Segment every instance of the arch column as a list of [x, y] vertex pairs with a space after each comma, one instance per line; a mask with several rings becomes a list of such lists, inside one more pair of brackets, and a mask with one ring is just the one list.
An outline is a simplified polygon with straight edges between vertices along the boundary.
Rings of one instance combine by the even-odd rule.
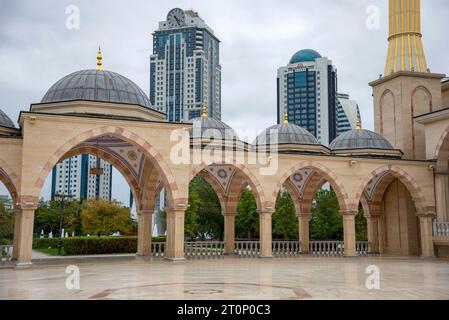
[[14, 251], [13, 255], [16, 259], [16, 267], [26, 267], [32, 265], [32, 244], [33, 240], [34, 220], [35, 210], [38, 208], [35, 206], [24, 206], [19, 209], [16, 209], [16, 217], [15, 221], [18, 225], [14, 227], [15, 232], [17, 232], [17, 236], [14, 236]]
[[345, 210], [339, 212], [343, 217], [344, 240], [344, 256], [350, 257], [357, 256], [356, 247], [356, 241], [355, 222], [355, 218], [358, 212], [355, 210]]
[[449, 222], [449, 173], [445, 172], [435, 172], [435, 186], [436, 206], [437, 220], [440, 222]]
[[368, 246], [368, 253], [371, 254], [378, 254], [379, 252], [379, 216], [375, 215], [367, 215], [369, 216], [365, 216], [365, 217], [367, 221], [367, 226]]
[[418, 218], [419, 220], [421, 240], [421, 256], [425, 258], [432, 258], [435, 256], [434, 251], [432, 227], [433, 220], [436, 214], [432, 212], [428, 212], [426, 213], [417, 213]]
[[309, 212], [305, 212], [303, 213], [297, 214], [298, 220], [299, 235], [300, 245], [300, 252], [303, 254], [308, 254], [310, 249], [310, 244], [309, 246], [310, 240], [310, 234], [309, 225], [311, 218], [311, 213]]
[[259, 258], [272, 258], [272, 215], [274, 212], [274, 210], [270, 208], [271, 209], [258, 210], [259, 216], [259, 221], [260, 243], [260, 249]]
[[185, 260], [184, 253], [184, 222], [186, 207], [177, 207], [175, 208], [169, 208], [167, 211], [167, 237], [165, 253], [165, 258], [171, 260], [175, 261], [180, 260]]
[[152, 221], [153, 211], [146, 209], [138, 211], [138, 240], [137, 255], [146, 256], [151, 255], [152, 248], [151, 244], [152, 238]]
[[224, 253], [227, 254], [234, 254], [235, 252], [235, 221], [236, 213], [224, 213], [224, 243], [225, 241], [224, 249]]

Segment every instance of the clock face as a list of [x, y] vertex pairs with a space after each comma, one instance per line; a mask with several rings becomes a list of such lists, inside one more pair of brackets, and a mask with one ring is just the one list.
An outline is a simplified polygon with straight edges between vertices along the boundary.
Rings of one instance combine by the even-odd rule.
[[174, 8], [168, 13], [167, 18], [168, 25], [171, 27], [179, 27], [184, 25], [185, 21], [185, 14], [183, 10], [179, 8]]

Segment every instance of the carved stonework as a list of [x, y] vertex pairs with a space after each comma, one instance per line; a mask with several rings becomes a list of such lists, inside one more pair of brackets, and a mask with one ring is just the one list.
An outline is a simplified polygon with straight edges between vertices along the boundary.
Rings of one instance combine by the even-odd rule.
[[225, 195], [227, 195], [230, 185], [231, 180], [235, 173], [235, 169], [233, 166], [221, 165], [211, 165], [204, 169], [208, 175], [212, 177], [221, 187]]
[[389, 172], [383, 172], [383, 173], [375, 175], [373, 179], [367, 184], [364, 191], [366, 196], [369, 201], [371, 201], [375, 190], [378, 184], [388, 173]]
[[290, 176], [290, 180], [297, 190], [299, 195], [302, 197], [306, 186], [307, 182], [310, 178], [313, 175], [314, 171], [313, 169], [305, 168], [297, 171]]

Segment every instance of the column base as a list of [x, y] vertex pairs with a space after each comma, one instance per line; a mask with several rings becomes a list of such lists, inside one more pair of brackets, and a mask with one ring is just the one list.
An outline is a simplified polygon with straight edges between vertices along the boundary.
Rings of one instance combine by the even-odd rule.
[[165, 260], [172, 262], [179, 262], [186, 261], [186, 258], [184, 257], [164, 257], [164, 261]]
[[270, 259], [274, 257], [271, 255], [259, 255], [258, 257], [262, 259]]
[[348, 258], [359, 257], [359, 255], [357, 254], [343, 254], [343, 257]]
[[420, 256], [420, 259], [425, 260], [433, 260], [438, 258], [435, 256]]
[[16, 269], [28, 269], [32, 267], [33, 265], [33, 263], [31, 262], [17, 262], [16, 261], [14, 269], [15, 268]]
[[136, 256], [145, 257], [149, 257], [153, 255], [150, 253], [146, 254], [148, 253], [136, 253]]

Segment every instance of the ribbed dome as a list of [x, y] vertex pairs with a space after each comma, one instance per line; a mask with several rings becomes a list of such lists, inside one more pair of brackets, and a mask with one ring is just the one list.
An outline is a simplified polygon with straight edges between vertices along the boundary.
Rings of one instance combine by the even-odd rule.
[[298, 51], [294, 54], [290, 60], [290, 64], [298, 63], [303, 62], [310, 62], [314, 61], [318, 58], [319, 58], [323, 57], [316, 51], [311, 49], [306, 49]]
[[[277, 130], [278, 135], [277, 138], [277, 144], [295, 144], [316, 145], [320, 144], [316, 138], [307, 130], [297, 125], [288, 123], [277, 124], [266, 129], [260, 134], [259, 134], [252, 144], [257, 145], [269, 145], [271, 142], [270, 132], [273, 130]], [[276, 131], [273, 132], [274, 135]]]
[[133, 82], [127, 78], [119, 74], [110, 71], [89, 69], [75, 72], [64, 77], [55, 83], [46, 93], [41, 102], [45, 103], [78, 100], [82, 100], [107, 102], [133, 104], [151, 108], [150, 101], [144, 92]]
[[233, 129], [228, 125], [221, 121], [213, 118], [207, 117], [198, 117], [190, 120], [189, 122], [193, 124], [193, 128], [190, 131], [190, 136], [195, 139], [216, 137], [219, 134], [222, 138], [226, 140], [239, 139], [237, 135]]
[[0, 126], [6, 127], [15, 128], [14, 124], [10, 118], [1, 110], [0, 111]]
[[334, 150], [345, 149], [394, 149], [390, 142], [380, 135], [374, 132], [368, 130], [362, 129], [355, 129], [344, 133], [333, 140], [329, 147]]

